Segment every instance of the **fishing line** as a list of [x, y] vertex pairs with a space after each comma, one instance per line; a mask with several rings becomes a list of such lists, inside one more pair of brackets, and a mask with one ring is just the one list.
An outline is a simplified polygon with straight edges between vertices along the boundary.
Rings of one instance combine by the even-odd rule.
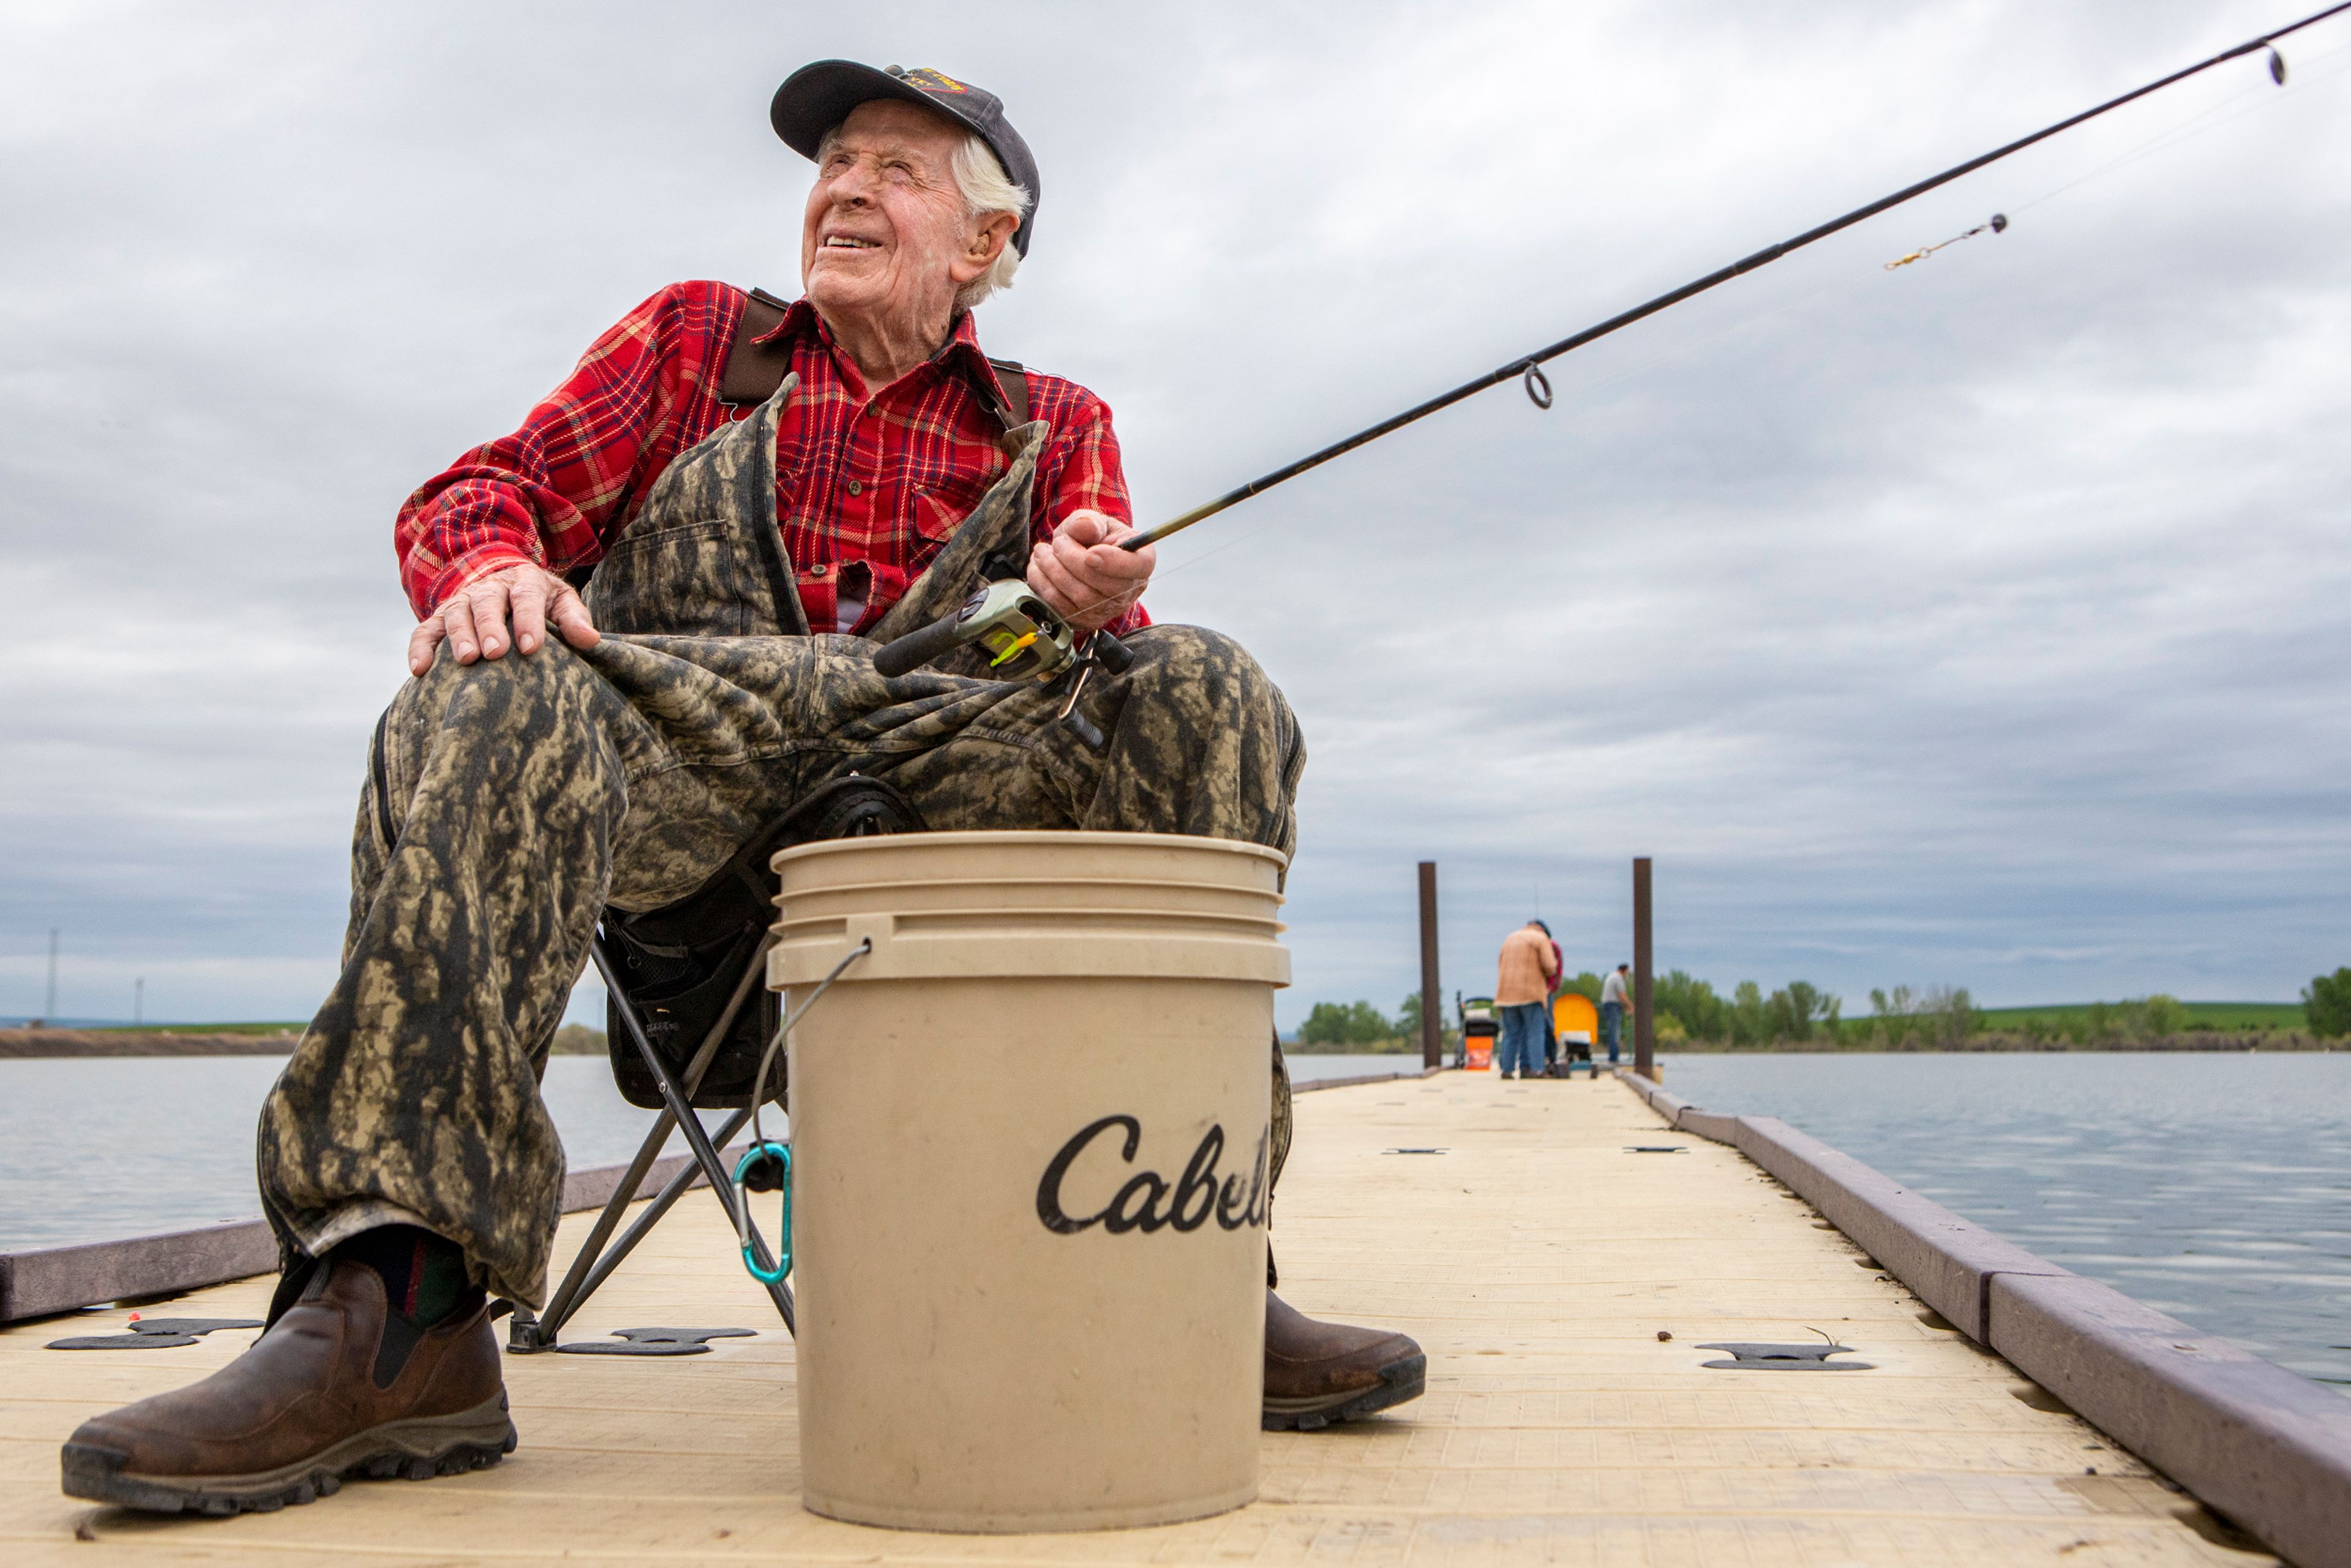
[[2090, 183], [2162, 149], [2175, 140], [2184, 141], [2215, 126], [2199, 123], [2261, 94], [2274, 101], [2281, 97], [2274, 87], [2256, 86], [2224, 98], [2189, 119], [2162, 131], [2107, 161], [2014, 208], [2018, 213], [2030, 210], [2083, 184]]
[[[1688, 358], [1731, 337], [1813, 305], [1833, 294], [1841, 294], [1870, 275], [1865, 271], [1837, 271], [1807, 290], [1780, 303], [1693, 332], [1678, 341], [1651, 350], [1646, 356], [1572, 388], [1577, 402], [1586, 402], [1594, 394], [1642, 376], [1666, 363]], [[1151, 580], [1155, 584], [1228, 550], [1285, 528], [1293, 531], [1335, 523], [1338, 517], [1325, 515], [1296, 518], [1272, 517], [1155, 572]]]
[[[2281, 93], [2275, 87], [2256, 86], [2228, 98], [2109, 162], [2010, 210], [2019, 213], [2030, 210], [2137, 162], [2307, 93], [2323, 85], [2345, 78], [2346, 68], [2316, 76], [2299, 71]], [[2197, 122], [2251, 98], [2259, 100], [2208, 125]], [[2311, 65], [2351, 55], [2351, 46], [2312, 57]]]
[[[2005, 211], [1959, 235], [1913, 252], [1898, 261], [1876, 265], [1888, 271], [1970, 236], [2006, 229], [2015, 214], [2029, 212], [2128, 166], [2257, 112], [2351, 76], [2351, 67], [2314, 74], [2311, 68], [2351, 56], [2351, 45], [2305, 57], [2282, 89], [2273, 78], [2237, 91], [2163, 130], [2112, 159]], [[1809, 306], [1868, 277], [1867, 270], [1838, 271], [1813, 289], [1765, 309], [1691, 336], [1575, 389], [1578, 401], [1765, 323]], [[1311, 517], [1303, 519], [1275, 519], [1241, 532], [1153, 574], [1155, 583], [1282, 527], [1309, 527], [1336, 518]]]
[[[2232, 94], [2160, 131], [2108, 162], [2024, 202], [2010, 205], [2003, 214], [1957, 236], [1924, 249], [1929, 252], [1988, 230], [1998, 233], [2014, 220], [2006, 215], [2032, 210], [2126, 165], [2325, 84], [2351, 76], [2351, 66], [2318, 76], [2308, 76], [2306, 68], [2294, 73], [2291, 85], [2283, 93], [2273, 85], [2258, 85]], [[1732, 335], [1810, 305], [1869, 277], [1867, 270], [1857, 267], [1852, 272], [1834, 272], [1812, 290], [1699, 335], [1695, 335], [1583, 385], [1579, 391], [1586, 394], [1613, 385]], [[2208, 126], [2197, 123], [2252, 98], [2259, 101]], [[2350, 45], [2310, 57], [2308, 64], [2319, 64], [2351, 55]], [[1884, 264], [1884, 270], [1894, 270], [1894, 264]]]
[[2351, 9], [2351, 0], [2338, 3], [2052, 124], [1755, 253], [1474, 379], [1244, 485], [1207, 504], [1121, 541], [1121, 548], [1132, 551], [1167, 538], [1259, 493], [1503, 382], [1519, 379], [1539, 408], [1552, 405], [1552, 389], [1541, 368], [1544, 363], [1909, 201], [2062, 132], [2227, 62], [2262, 49], [2269, 54], [2272, 79], [2283, 85], [2286, 72], [2273, 42]]
[[[1189, 512], [1120, 540], [1118, 548], [1132, 553], [1183, 530], [1250, 497], [1506, 381], [1520, 380], [1530, 400], [1541, 410], [1553, 406], [1554, 392], [1541, 367], [1550, 361], [2061, 133], [2236, 58], [2264, 50], [2272, 81], [2283, 88], [2289, 70], [2273, 43], [2351, 9], [2351, 0], [2335, 4], [2068, 117], [1750, 255], [1486, 373], [1249, 482]], [[876, 667], [893, 677], [984, 636], [1006, 631], [1013, 619], [1030, 631], [1025, 643], [1035, 643], [1050, 627], [1052, 647], [1039, 647], [1029, 661], [1028, 677], [1050, 681], [1072, 664], [1132, 658], [1109, 637], [1074, 634], [1063, 618], [1031, 594], [1000, 595], [1010, 584], [996, 584], [973, 596], [956, 614], [895, 640], [876, 654]], [[1098, 599], [1089, 609], [1106, 606], [1123, 594]]]

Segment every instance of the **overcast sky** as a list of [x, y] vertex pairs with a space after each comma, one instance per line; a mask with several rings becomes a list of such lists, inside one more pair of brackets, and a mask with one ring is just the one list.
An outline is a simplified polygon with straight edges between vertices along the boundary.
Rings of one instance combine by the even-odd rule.
[[[1000, 92], [1043, 171], [1036, 246], [1016, 288], [981, 310], [987, 348], [1091, 385], [1114, 407], [1140, 514], [1155, 519], [1723, 262], [2288, 18], [2314, 0], [1685, 0], [1668, 4], [1043, 5], [14, 4], [0, 13], [0, 1015], [40, 1010], [47, 929], [63, 929], [60, 1015], [126, 1016], [141, 975], [151, 1018], [304, 1017], [329, 984], [344, 919], [348, 838], [369, 727], [405, 674], [390, 520], [404, 494], [468, 445], [509, 429], [602, 327], [664, 282], [702, 276], [793, 293], [807, 167], [767, 131], [764, 105], [782, 74], [828, 55], [941, 68]], [[2242, 60], [1957, 184], [1553, 366], [1554, 410], [1500, 388], [1164, 546], [1154, 613], [1238, 634], [1289, 692], [1310, 741], [1285, 1023], [1316, 999], [1395, 1001], [1416, 984], [1414, 862], [1441, 862], [1447, 989], [1488, 990], [1499, 938], [1540, 909], [1582, 968], [1628, 957], [1628, 860], [1656, 857], [1658, 962], [1729, 984], [1812, 979], [1862, 1012], [1871, 986], [1960, 984], [1988, 1005], [2145, 994], [2279, 999], [2351, 957], [2346, 507], [2351, 475], [2351, 17], [2290, 41], [2287, 89]], [[1891, 273], [1882, 264], [1999, 212], [2013, 225]]]

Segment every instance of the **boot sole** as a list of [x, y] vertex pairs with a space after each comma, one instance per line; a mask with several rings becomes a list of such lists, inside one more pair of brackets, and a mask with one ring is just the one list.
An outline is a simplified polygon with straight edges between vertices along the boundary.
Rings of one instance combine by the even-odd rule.
[[1426, 1354], [1415, 1354], [1379, 1368], [1380, 1385], [1362, 1390], [1301, 1399], [1266, 1399], [1262, 1410], [1261, 1429], [1310, 1431], [1371, 1415], [1420, 1396], [1425, 1391]]
[[116, 1449], [88, 1444], [66, 1444], [62, 1451], [63, 1490], [68, 1496], [153, 1513], [194, 1513], [216, 1518], [247, 1512], [269, 1512], [336, 1493], [345, 1479], [422, 1480], [487, 1468], [516, 1449], [517, 1440], [504, 1393], [470, 1410], [447, 1416], [387, 1423], [353, 1436], [315, 1455], [273, 1470], [239, 1475], [164, 1476], [141, 1474], [127, 1469], [129, 1456]]

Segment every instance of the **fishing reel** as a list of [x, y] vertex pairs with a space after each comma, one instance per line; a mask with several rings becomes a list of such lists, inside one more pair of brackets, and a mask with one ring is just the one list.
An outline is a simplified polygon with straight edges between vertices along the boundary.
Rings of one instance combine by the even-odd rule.
[[1131, 667], [1134, 654], [1105, 629], [1082, 637], [1020, 579], [990, 581], [968, 598], [956, 613], [886, 643], [875, 655], [875, 668], [884, 677], [898, 678], [967, 645], [977, 644], [989, 653], [988, 674], [996, 678], [1050, 685], [1071, 674], [1069, 695], [1058, 717], [1098, 753], [1107, 745], [1099, 729], [1076, 710], [1076, 703], [1095, 667], [1118, 674]]

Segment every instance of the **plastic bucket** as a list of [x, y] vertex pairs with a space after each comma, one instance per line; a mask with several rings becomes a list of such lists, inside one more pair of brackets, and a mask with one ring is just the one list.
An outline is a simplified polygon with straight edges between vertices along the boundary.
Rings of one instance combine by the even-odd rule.
[[778, 853], [780, 919], [768, 977], [794, 1006], [863, 938], [874, 943], [796, 1027], [790, 1051], [799, 1407], [804, 1504], [821, 1515], [869, 1524], [965, 1531], [1063, 1531], [1168, 1523], [1238, 1507], [1256, 1496], [1261, 1398], [1272, 990], [1290, 977], [1277, 915], [1282, 856], [1259, 845], [1131, 832], [956, 832], [829, 841]]

